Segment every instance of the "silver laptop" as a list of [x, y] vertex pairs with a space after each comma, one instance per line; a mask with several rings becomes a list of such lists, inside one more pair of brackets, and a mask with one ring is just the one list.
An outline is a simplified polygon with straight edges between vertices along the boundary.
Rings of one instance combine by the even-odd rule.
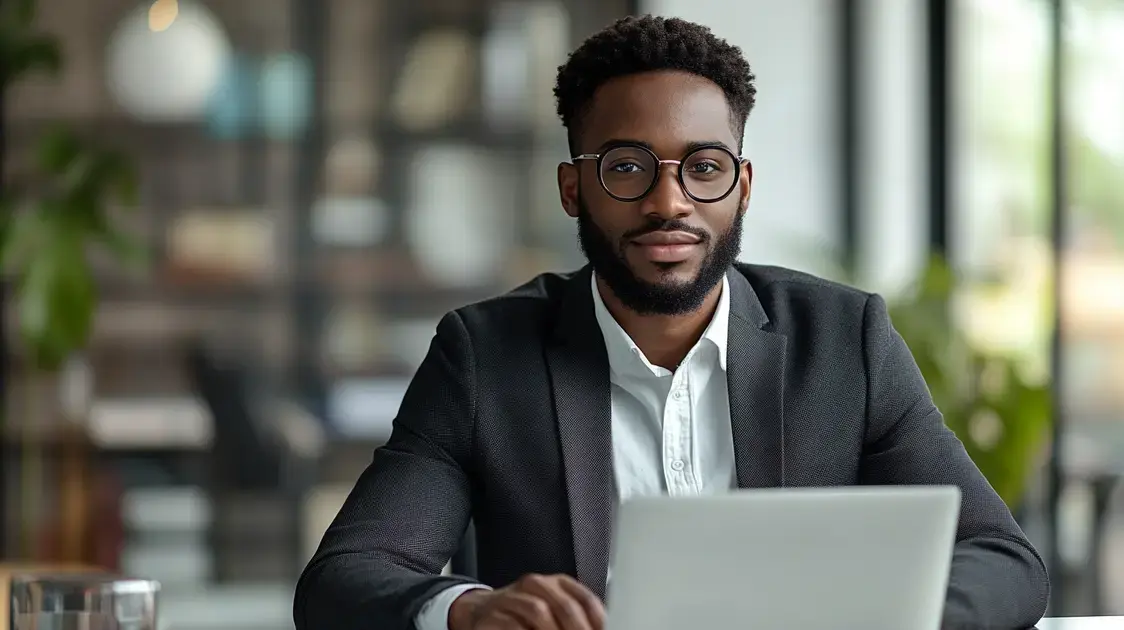
[[625, 501], [618, 514], [608, 590], [608, 630], [666, 630], [736, 628], [803, 630], [850, 628], [869, 630], [938, 630], [945, 599], [961, 499], [959, 489], [952, 486], [897, 486], [818, 489], [780, 489], [740, 491], [725, 495], [691, 498], [652, 497]]

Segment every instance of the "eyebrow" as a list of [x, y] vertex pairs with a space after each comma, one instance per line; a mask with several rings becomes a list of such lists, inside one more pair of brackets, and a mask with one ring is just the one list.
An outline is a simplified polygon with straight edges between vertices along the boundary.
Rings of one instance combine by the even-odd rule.
[[[597, 152], [600, 153], [610, 149], [624, 145], [636, 145], [641, 146], [655, 153], [654, 147], [648, 142], [636, 139], [620, 138], [613, 138], [603, 143], [598, 147]], [[736, 155], [739, 153], [733, 149], [725, 142], [718, 140], [706, 140], [702, 141], [693, 141], [686, 144], [684, 155], [700, 148], [715, 147], [721, 147]]]

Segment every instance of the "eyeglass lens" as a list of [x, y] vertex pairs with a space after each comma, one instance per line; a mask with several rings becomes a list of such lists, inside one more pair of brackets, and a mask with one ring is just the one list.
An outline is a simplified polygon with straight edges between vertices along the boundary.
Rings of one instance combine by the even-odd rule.
[[[637, 147], [616, 147], [603, 155], [600, 175], [602, 183], [609, 194], [622, 199], [639, 199], [649, 190], [659, 173], [659, 165], [655, 157], [649, 152]], [[681, 183], [688, 194], [701, 201], [714, 201], [726, 195], [734, 185], [737, 178], [738, 161], [728, 152], [717, 148], [703, 148], [693, 152], [684, 158], [681, 169]]]

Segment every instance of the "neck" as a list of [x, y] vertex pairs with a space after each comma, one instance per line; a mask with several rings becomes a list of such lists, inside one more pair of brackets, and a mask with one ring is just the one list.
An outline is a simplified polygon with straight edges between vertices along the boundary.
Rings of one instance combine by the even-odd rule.
[[712, 319], [722, 291], [722, 282], [718, 283], [708, 294], [701, 306], [693, 312], [682, 315], [642, 315], [625, 307], [599, 276], [596, 281], [598, 290], [609, 312], [651, 363], [674, 371], [701, 337]]

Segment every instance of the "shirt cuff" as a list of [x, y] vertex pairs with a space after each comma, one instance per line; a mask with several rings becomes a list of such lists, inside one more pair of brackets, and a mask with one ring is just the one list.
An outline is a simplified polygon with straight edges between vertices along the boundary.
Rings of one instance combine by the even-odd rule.
[[493, 590], [489, 587], [481, 584], [460, 584], [441, 591], [426, 602], [416, 616], [414, 622], [417, 630], [449, 630], [448, 619], [451, 606], [456, 599], [465, 592], [478, 589], [487, 590]]

